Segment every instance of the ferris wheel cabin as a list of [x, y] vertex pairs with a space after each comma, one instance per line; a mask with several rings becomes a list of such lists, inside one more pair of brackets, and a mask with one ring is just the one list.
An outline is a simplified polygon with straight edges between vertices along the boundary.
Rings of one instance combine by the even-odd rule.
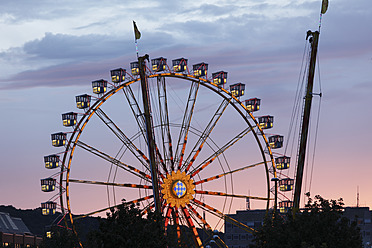
[[46, 179], [41, 179], [41, 188], [43, 192], [50, 192], [55, 190], [56, 183], [56, 179], [52, 178], [44, 178]]
[[207, 74], [208, 68], [208, 64], [207, 64], [203, 62], [198, 64], [193, 65], [193, 70], [194, 76], [200, 77], [202, 76], [206, 76]]
[[62, 114], [62, 116], [63, 126], [69, 127], [67, 126], [72, 126], [76, 125], [77, 121], [77, 113], [69, 112], [70, 113], [66, 113]]
[[111, 81], [114, 83], [119, 83], [125, 81], [126, 70], [121, 68], [117, 68], [119, 69], [115, 69], [110, 71], [111, 75]]
[[167, 66], [167, 59], [162, 57], [158, 57], [160, 58], [151, 59], [152, 69], [154, 72], [165, 71]]
[[272, 116], [266, 115], [268, 116], [264, 116], [258, 117], [258, 121], [261, 128], [264, 129], [268, 129], [273, 127], [273, 123], [274, 117]]
[[273, 149], [281, 148], [283, 145], [283, 143], [284, 137], [280, 135], [273, 135], [275, 136], [271, 136], [268, 138], [270, 147]]
[[288, 200], [284, 201], [279, 202], [279, 209], [280, 213], [287, 213], [293, 206], [293, 202]]
[[227, 81], [227, 72], [222, 71], [218, 71], [220, 72], [212, 73], [213, 83], [222, 88], [224, 88], [225, 85]]
[[245, 88], [245, 84], [241, 83], [235, 83], [237, 84], [230, 85], [230, 91], [233, 96], [238, 97], [243, 96], [244, 94]]
[[184, 58], [180, 58], [178, 59], [172, 60], [172, 63], [174, 72], [182, 72], [187, 70], [187, 62], [188, 60]]
[[101, 94], [106, 92], [107, 88], [107, 83], [109, 83], [105, 80], [101, 79], [102, 80], [97, 80], [92, 82], [93, 93], [97, 94]]
[[294, 180], [295, 179], [286, 178], [284, 178], [279, 180], [279, 187], [280, 191], [289, 191], [293, 190]]
[[139, 75], [139, 65], [138, 61], [134, 61], [136, 62], [131, 62], [130, 65], [131, 70], [131, 74], [135, 76], [138, 75]]
[[254, 98], [246, 100], [245, 99], [244, 103], [248, 111], [252, 112], [257, 111], [260, 109], [260, 102], [261, 100], [257, 98]]
[[57, 203], [55, 202], [49, 201], [47, 202], [41, 203], [42, 213], [44, 215], [51, 215], [55, 214], [56, 210]]
[[49, 169], [53, 169], [59, 167], [59, 156], [54, 154], [55, 155], [51, 155], [45, 156], [44, 157], [45, 168]]
[[51, 134], [52, 144], [53, 146], [58, 147], [64, 146], [66, 143], [66, 133], [61, 132], [57, 133]]
[[90, 106], [91, 96], [86, 94], [82, 95], [76, 96], [76, 100], [77, 108], [82, 109], [89, 108]]
[[290, 165], [290, 157], [284, 156], [279, 157], [275, 158], [275, 161], [276, 167], [279, 171], [280, 170], [288, 169]]

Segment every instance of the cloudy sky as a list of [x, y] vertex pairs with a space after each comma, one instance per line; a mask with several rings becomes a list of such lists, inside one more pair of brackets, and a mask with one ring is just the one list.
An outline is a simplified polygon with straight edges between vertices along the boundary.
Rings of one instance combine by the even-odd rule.
[[[319, 29], [320, 0], [268, 0], [162, 1], [158, 0], [150, 1], [94, 1], [68, 0], [56, 2], [41, 0], [30, 1], [17, 0], [0, 2], [0, 117], [0, 157], [0, 204], [13, 205], [18, 208], [35, 208], [47, 199], [40, 189], [40, 179], [49, 176], [43, 165], [43, 157], [53, 152], [49, 134], [62, 130], [60, 114], [74, 108], [74, 96], [91, 90], [90, 81], [100, 78], [109, 78], [109, 70], [118, 67], [129, 68], [129, 63], [136, 60], [132, 21], [136, 21], [142, 36], [138, 44], [140, 54], [148, 53], [152, 58], [163, 56], [170, 59], [184, 57], [195, 63], [202, 61], [209, 63], [211, 71], [224, 70], [229, 72], [229, 82], [245, 82], [247, 96], [258, 96], [264, 103], [265, 114], [275, 115], [275, 133], [287, 133], [305, 45], [306, 31]], [[347, 206], [356, 205], [356, 193], [359, 185], [361, 205], [372, 207], [371, 188], [372, 165], [370, 157], [372, 135], [368, 128], [372, 120], [372, 112], [370, 108], [372, 55], [371, 0], [350, 1], [342, 0], [330, 0], [328, 11], [323, 17], [318, 53], [320, 73], [315, 77], [320, 79], [323, 96], [315, 160], [311, 185], [311, 193], [334, 199], [343, 197]]]

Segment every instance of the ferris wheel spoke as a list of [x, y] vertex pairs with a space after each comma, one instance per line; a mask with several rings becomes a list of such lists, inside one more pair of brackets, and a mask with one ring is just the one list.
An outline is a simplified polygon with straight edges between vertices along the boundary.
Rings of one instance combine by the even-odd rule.
[[168, 171], [165, 163], [158, 148], [156, 144], [155, 145], [156, 155], [157, 155], [159, 163], [160, 163], [165, 174], [168, 174]]
[[210, 226], [204, 218], [193, 208], [191, 204], [187, 204], [187, 206], [192, 212], [192, 214], [193, 212], [195, 216], [196, 215], [198, 219], [200, 219], [204, 225], [205, 227], [206, 225], [207, 229], [212, 230], [211, 226]]
[[[221, 244], [222, 242], [223, 247], [228, 247], [224, 241], [218, 236], [220, 235], [215, 235], [218, 237], [216, 237]], [[218, 245], [217, 241], [216, 244], [220, 247], [222, 246]]]
[[123, 143], [134, 156], [138, 159], [140, 163], [144, 166], [150, 171], [149, 166], [150, 163], [149, 160], [142, 151], [133, 144], [133, 143], [124, 133], [104, 112], [102, 109], [98, 108], [95, 113], [97, 114], [97, 115], [112, 132], [117, 136], [119, 140], [123, 142]]
[[190, 214], [186, 208], [185, 207], [181, 207], [181, 209], [186, 219], [187, 223], [189, 227], [192, 231], [193, 237], [195, 242], [198, 246], [199, 247], [203, 247], [202, 242], [200, 238], [196, 228], [191, 218]]
[[167, 211], [165, 217], [165, 231], [167, 231], [167, 228], [170, 221], [170, 217], [172, 212], [172, 206], [171, 208], [170, 204], [168, 204], [167, 208], [168, 206]]
[[205, 238], [204, 240], [208, 239], [211, 235], [211, 229], [208, 223], [207, 223], [209, 227], [208, 228], [206, 224], [199, 218], [200, 216], [203, 220], [205, 219], [201, 217], [197, 211], [196, 213], [190, 210], [190, 204], [188, 204], [186, 205], [189, 211], [190, 215], [193, 220], [198, 226], [198, 227], [206, 234], [202, 236]]
[[231, 174], [245, 170], [251, 168], [253, 168], [260, 165], [265, 164], [265, 162], [260, 162], [255, 164], [249, 165], [224, 173], [214, 176], [194, 182], [195, 186], [196, 185], [208, 182], [225, 176]]
[[174, 161], [178, 163], [178, 169], [182, 168], [181, 167], [188, 136], [188, 133], [194, 108], [199, 87], [199, 82], [192, 82], [184, 114], [182, 124], [179, 135], [177, 144], [177, 148], [175, 154], [175, 159]]
[[184, 214], [181, 208], [179, 208], [179, 213], [180, 227], [184, 227], [182, 228], [181, 229], [181, 239], [182, 239], [190, 245], [196, 242], [195, 241], [193, 234], [191, 233], [193, 232], [189, 232], [188, 225], [188, 223]]
[[209, 191], [195, 190], [195, 193], [198, 194], [209, 195], [220, 196], [233, 197], [238, 198], [242, 198], [246, 199], [246, 198], [258, 200], [262, 200], [266, 201], [269, 200], [273, 200], [273, 198], [269, 198], [254, 196], [243, 195], [231, 194], [220, 192]]
[[130, 85], [129, 85], [125, 87], [123, 87], [123, 91], [126, 98], [128, 102], [128, 104], [132, 111], [134, 117], [141, 131], [143, 137], [147, 144], [145, 120], [143, 113], [133, 92]]
[[123, 203], [112, 206], [111, 206], [98, 210], [82, 215], [77, 216], [72, 219], [74, 220], [81, 219], [95, 214], [103, 212], [107, 210], [112, 209], [124, 204], [124, 205], [128, 205], [135, 204], [142, 201], [150, 199], [154, 196], [152, 195], [150, 195], [148, 196], [136, 199], [135, 200]]
[[245, 230], [250, 233], [255, 233], [255, 230], [248, 226], [234, 219], [229, 216], [224, 214], [220, 211], [196, 199], [194, 199], [192, 200], [195, 205], [220, 218], [244, 230]]
[[172, 210], [173, 216], [174, 214], [173, 218], [174, 216], [174, 221], [176, 225], [177, 238], [179, 245], [181, 242], [181, 235], [180, 220], [178, 211], [177, 207], [173, 207]]
[[[191, 211], [191, 212], [189, 211], [191, 217], [198, 226], [204, 233], [203, 236], [204, 241], [209, 240], [213, 235], [212, 230], [210, 226], [205, 220], [205, 219], [201, 217], [199, 213], [196, 210], [195, 212]], [[186, 205], [188, 209], [192, 208], [191, 204], [188, 204]], [[204, 225], [204, 220], [207, 223], [205, 224]]]
[[187, 158], [185, 164], [186, 165], [187, 165], [185, 172], [187, 172], [190, 168], [196, 159], [200, 152], [203, 147], [204, 144], [208, 138], [214, 128], [222, 115], [226, 109], [231, 99], [224, 99], [219, 106], [201, 135], [195, 145], [190, 154]]
[[162, 137], [163, 150], [165, 162], [165, 164], [168, 164], [171, 169], [171, 171], [174, 171], [174, 162], [172, 146], [172, 141], [169, 123], [169, 116], [167, 100], [166, 87], [165, 78], [163, 77], [158, 77], [157, 80], [158, 91], [159, 109], [160, 124]]
[[237, 142], [241, 139], [252, 130], [250, 127], [248, 127], [240, 133], [228, 142], [221, 148], [213, 154], [207, 159], [193, 170], [191, 174], [191, 177], [193, 177], [199, 173], [202, 170], [209, 165], [220, 155], [235, 144]]
[[130, 188], [147, 189], [152, 189], [152, 186], [148, 185], [132, 184], [125, 184], [117, 183], [103, 182], [97, 181], [83, 180], [73, 179], [69, 179], [68, 181], [73, 183], [90, 184], [101, 185], [110, 186], [125, 187]]
[[77, 141], [76, 145], [85, 150], [99, 157], [100, 157], [122, 169], [123, 169], [130, 173], [147, 181], [147, 182], [151, 182], [151, 176], [145, 173], [130, 165], [124, 163], [104, 153], [93, 147], [86, 144], [79, 140], [80, 141]]
[[155, 205], [152, 201], [151, 203], [147, 204], [147, 206], [143, 208], [143, 211], [142, 209], [141, 214], [142, 216], [146, 214], [150, 211], [152, 210], [150, 209], [153, 209]]
[[[146, 130], [146, 123], [143, 112], [142, 111], [134, 94], [129, 84], [128, 86], [124, 87], [123, 90], [129, 105], [132, 111], [133, 115], [136, 120], [138, 127], [139, 127], [144, 140], [145, 140], [146, 144], [148, 143], [147, 139]], [[160, 162], [163, 167], [163, 170], [167, 171], [163, 160], [158, 148], [156, 144], [155, 145], [156, 152]]]

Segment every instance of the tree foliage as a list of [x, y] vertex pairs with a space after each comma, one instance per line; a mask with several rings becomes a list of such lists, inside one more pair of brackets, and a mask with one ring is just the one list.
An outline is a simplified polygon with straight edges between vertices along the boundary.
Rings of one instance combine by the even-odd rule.
[[71, 248], [80, 247], [79, 244], [78, 240], [76, 236], [73, 232], [73, 231], [64, 227], [57, 226], [53, 226], [50, 231], [51, 231], [51, 236], [50, 238], [46, 237], [45, 236], [41, 245], [41, 248]]
[[314, 201], [307, 192], [308, 200], [304, 210], [294, 215], [290, 212], [286, 216], [282, 216], [276, 213], [265, 219], [263, 226], [255, 235], [256, 248], [264, 248], [268, 247], [273, 248], [279, 247], [296, 248], [347, 248], [352, 247], [357, 248], [362, 247], [362, 239], [359, 228], [357, 226], [356, 222], [351, 222], [346, 218], [342, 216], [343, 206], [344, 204], [342, 199], [336, 200], [327, 200], [316, 194]]
[[118, 206], [116, 210], [112, 209], [110, 213], [107, 214], [107, 219], [101, 219], [99, 229], [100, 230], [91, 232], [88, 239], [88, 247], [95, 248], [102, 247], [106, 248], [143, 247], [149, 247], [160, 248], [167, 247], [167, 240], [164, 234], [164, 221], [162, 216], [155, 212], [149, 211], [146, 218], [144, 218], [140, 210], [133, 205], [124, 204]]

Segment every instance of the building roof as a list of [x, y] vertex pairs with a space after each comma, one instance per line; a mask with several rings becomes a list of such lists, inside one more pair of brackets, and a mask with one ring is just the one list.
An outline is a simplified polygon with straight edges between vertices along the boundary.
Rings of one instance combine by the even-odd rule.
[[24, 223], [21, 218], [11, 217], [9, 214], [9, 213], [0, 212], [0, 232], [6, 233], [23, 234], [31, 234], [30, 230], [27, 227]]

